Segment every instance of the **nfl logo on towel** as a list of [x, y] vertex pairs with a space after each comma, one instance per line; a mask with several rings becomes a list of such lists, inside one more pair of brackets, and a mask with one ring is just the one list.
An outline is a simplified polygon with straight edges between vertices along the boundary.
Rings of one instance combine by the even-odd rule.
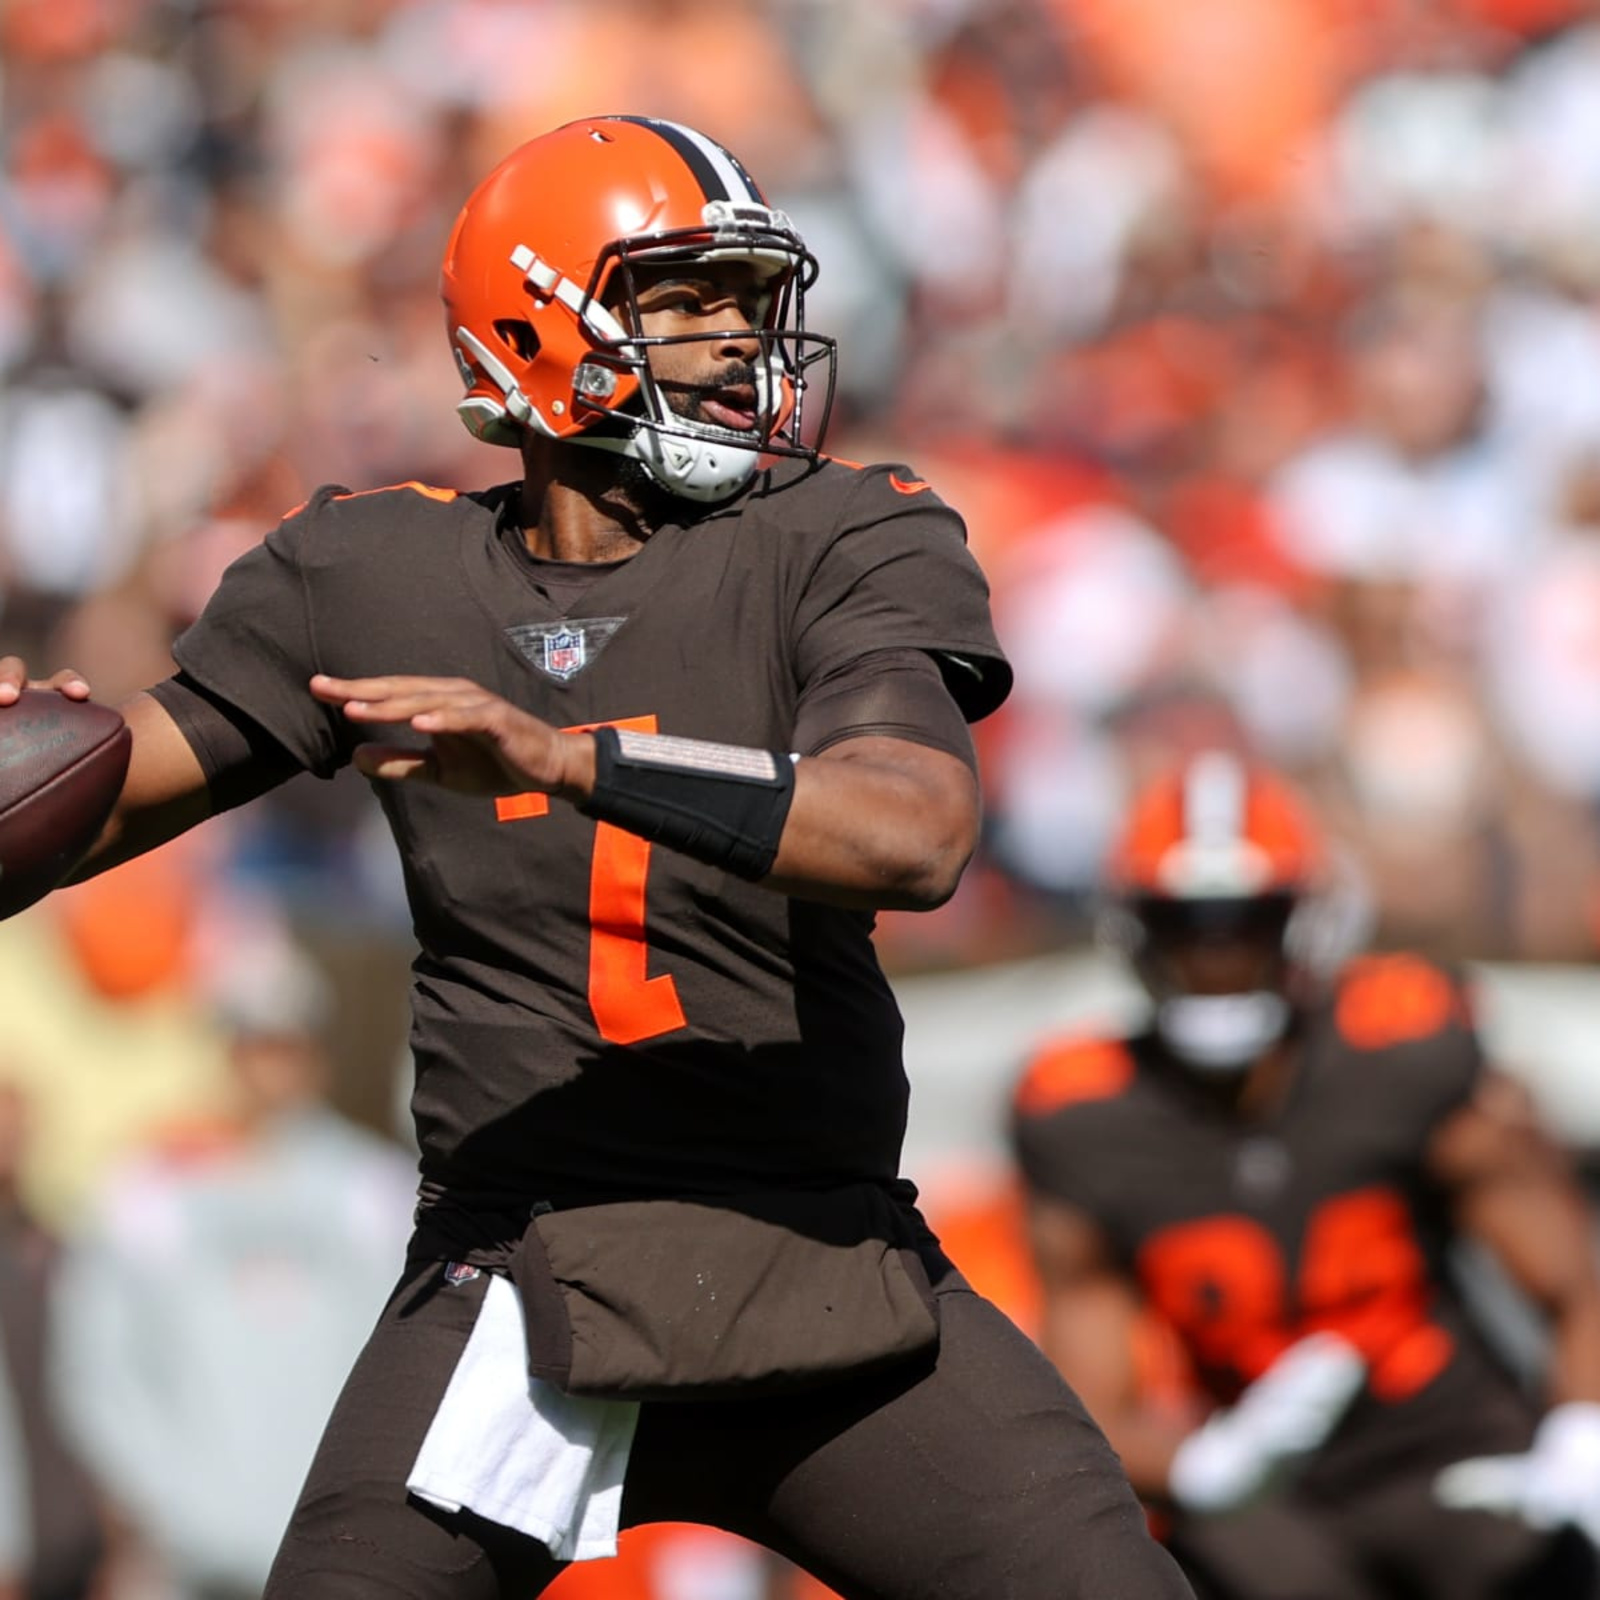
[[586, 660], [585, 637], [581, 631], [565, 628], [546, 635], [544, 639], [545, 671], [551, 676], [563, 681], [568, 680], [583, 668]]
[[467, 1263], [452, 1261], [445, 1264], [443, 1277], [448, 1284], [459, 1285], [473, 1281], [480, 1276], [480, 1269]]

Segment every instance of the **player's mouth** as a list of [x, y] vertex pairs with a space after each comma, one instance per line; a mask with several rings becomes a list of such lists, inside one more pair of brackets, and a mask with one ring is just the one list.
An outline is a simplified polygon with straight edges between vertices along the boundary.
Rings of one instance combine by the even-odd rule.
[[699, 411], [705, 421], [733, 431], [746, 432], [754, 431], [760, 421], [754, 385], [741, 385], [703, 391], [699, 398]]

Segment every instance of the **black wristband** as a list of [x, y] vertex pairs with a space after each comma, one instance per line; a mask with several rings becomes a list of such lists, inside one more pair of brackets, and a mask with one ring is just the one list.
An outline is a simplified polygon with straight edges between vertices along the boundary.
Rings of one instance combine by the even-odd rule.
[[633, 732], [603, 725], [595, 730], [596, 768], [594, 791], [578, 810], [753, 882], [765, 876], [774, 862], [794, 791], [794, 761], [786, 753]]

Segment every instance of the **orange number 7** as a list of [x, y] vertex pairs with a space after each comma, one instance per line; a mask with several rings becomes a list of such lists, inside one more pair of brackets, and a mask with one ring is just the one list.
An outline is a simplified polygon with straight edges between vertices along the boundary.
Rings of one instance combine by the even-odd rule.
[[[628, 1045], [679, 1029], [687, 1024], [672, 975], [647, 976], [645, 897], [652, 844], [647, 840], [602, 821], [596, 825], [591, 867], [588, 999], [601, 1037], [612, 1043]], [[549, 809], [549, 797], [538, 792], [496, 798], [496, 819], [502, 822], [545, 816]], [[581, 732], [603, 724], [650, 734], [657, 730], [657, 719], [654, 714], [601, 724], [577, 725], [562, 731]]]

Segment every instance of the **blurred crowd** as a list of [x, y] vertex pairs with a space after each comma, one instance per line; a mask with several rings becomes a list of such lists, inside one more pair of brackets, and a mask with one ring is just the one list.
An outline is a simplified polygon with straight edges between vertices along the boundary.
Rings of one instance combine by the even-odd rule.
[[[470, 184], [520, 138], [596, 107], [668, 115], [703, 127], [741, 154], [825, 262], [812, 322], [844, 341], [834, 452], [908, 460], [967, 514], [1020, 679], [1014, 702], [981, 735], [992, 819], [982, 867], [947, 914], [888, 930], [889, 954], [906, 966], [967, 962], [1047, 943], [1079, 928], [1109, 827], [1152, 759], [1220, 737], [1257, 749], [1309, 785], [1338, 822], [1387, 938], [1469, 956], [1586, 957], [1596, 944], [1600, 705], [1600, 20], [1588, 0], [1230, 0], [1178, 15], [1157, 0], [537, 0], [13, 0], [5, 7], [0, 253], [0, 621], [9, 643], [84, 669], [106, 699], [151, 680], [224, 564], [322, 481], [358, 488], [411, 478], [478, 486], [515, 473], [515, 461], [462, 431], [435, 290], [441, 237]], [[239, 822], [223, 864], [323, 913], [395, 930], [399, 901], [360, 786], [299, 784]]]
[[[517, 141], [578, 114], [628, 110], [694, 123], [738, 152], [823, 260], [810, 321], [843, 345], [831, 453], [909, 462], [966, 515], [1018, 681], [1011, 703], [977, 731], [988, 790], [987, 839], [957, 899], [933, 916], [885, 918], [882, 948], [897, 971], [971, 964], [1055, 948], [1087, 934], [1104, 849], [1128, 796], [1158, 763], [1206, 744], [1256, 751], [1303, 784], [1333, 828], [1377, 942], [1472, 959], [1584, 962], [1600, 941], [1600, 3], [1571, 0], [855, 0], [5, 0], [0, 17], [0, 641], [43, 666], [76, 665], [109, 702], [170, 671], [169, 647], [228, 563], [324, 481], [359, 489], [412, 478], [478, 488], [516, 475], [517, 461], [464, 431], [435, 286], [444, 232], [471, 184]], [[0, 1051], [46, 1155], [22, 1186], [50, 1227], [86, 1227], [127, 1150], [201, 1108], [237, 1112], [229, 1033], [206, 1008], [240, 928], [283, 922], [337, 982], [331, 1097], [357, 1123], [398, 1126], [408, 926], [386, 836], [363, 785], [304, 779], [160, 854], [50, 901], [0, 930]]]

